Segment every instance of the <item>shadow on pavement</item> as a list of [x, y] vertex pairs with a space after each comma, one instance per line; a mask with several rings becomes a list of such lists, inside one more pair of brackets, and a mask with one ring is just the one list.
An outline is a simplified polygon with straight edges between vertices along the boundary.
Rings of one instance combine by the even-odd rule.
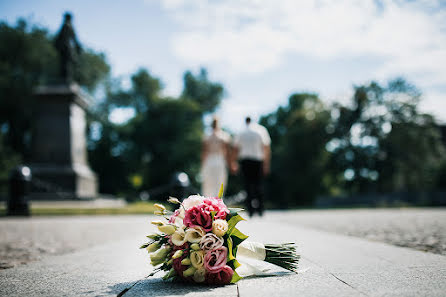
[[[182, 282], [174, 282], [164, 281], [160, 278], [154, 278], [150, 279], [143, 279], [136, 282], [131, 282], [119, 283], [109, 287], [108, 294], [112, 293], [116, 293], [118, 297], [125, 296], [160, 296], [185, 295], [192, 292], [197, 293], [202, 293], [206, 292], [207, 294], [212, 295], [214, 290], [220, 289], [224, 286], [206, 285], [199, 285]], [[232, 287], [236, 285], [228, 285]]]

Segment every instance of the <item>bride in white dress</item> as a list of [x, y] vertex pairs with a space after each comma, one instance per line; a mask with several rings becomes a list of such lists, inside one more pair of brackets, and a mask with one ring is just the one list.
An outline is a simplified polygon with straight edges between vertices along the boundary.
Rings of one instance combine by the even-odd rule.
[[202, 163], [201, 171], [202, 181], [202, 194], [206, 197], [217, 197], [222, 182], [226, 188], [228, 172], [228, 166], [230, 158], [229, 154], [230, 152], [230, 135], [219, 128], [218, 120], [215, 117], [212, 122], [212, 133], [203, 140], [201, 157]]

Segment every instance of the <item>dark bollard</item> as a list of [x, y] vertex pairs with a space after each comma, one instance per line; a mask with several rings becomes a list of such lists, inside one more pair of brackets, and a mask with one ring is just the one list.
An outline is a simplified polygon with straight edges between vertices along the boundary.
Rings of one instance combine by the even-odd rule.
[[7, 215], [12, 216], [29, 216], [30, 214], [29, 204], [28, 197], [30, 191], [31, 181], [32, 177], [30, 168], [26, 166], [19, 166], [11, 171], [9, 179], [9, 195]]
[[170, 195], [177, 198], [181, 200], [183, 200], [186, 196], [190, 187], [190, 182], [189, 178], [187, 174], [183, 172], [178, 172], [173, 175], [173, 176], [171, 180], [170, 191]]

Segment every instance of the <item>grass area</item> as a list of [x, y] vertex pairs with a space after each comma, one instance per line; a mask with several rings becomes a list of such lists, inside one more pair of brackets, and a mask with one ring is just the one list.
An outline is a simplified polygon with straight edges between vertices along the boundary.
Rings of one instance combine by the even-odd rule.
[[[154, 203], [148, 202], [133, 202], [135, 203], [130, 203], [124, 207], [120, 208], [31, 208], [31, 216], [43, 216], [78, 215], [114, 215], [137, 214], [153, 214], [154, 210], [155, 210]], [[0, 216], [6, 216], [6, 210], [4, 207], [0, 207]]]

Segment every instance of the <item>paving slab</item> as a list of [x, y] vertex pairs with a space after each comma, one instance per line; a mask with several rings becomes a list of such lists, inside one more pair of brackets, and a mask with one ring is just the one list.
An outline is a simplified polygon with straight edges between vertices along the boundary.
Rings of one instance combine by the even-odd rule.
[[95, 247], [63, 256], [56, 256], [15, 268], [0, 271], [0, 296], [116, 296], [123, 290], [141, 279], [151, 271], [151, 267], [148, 262], [146, 251], [136, 249], [141, 240], [126, 240]]
[[[260, 241], [265, 243], [274, 242], [295, 241], [298, 245], [298, 252], [303, 256], [299, 268], [305, 271], [294, 276], [272, 278], [268, 286], [259, 279], [247, 279], [239, 282], [239, 288], [240, 296], [282, 296], [286, 294], [293, 296], [441, 296], [446, 296], [446, 256], [433, 254], [347, 236], [340, 235], [274, 222], [265, 222], [258, 219], [252, 221], [248, 224], [241, 223], [240, 228], [251, 235], [251, 240]], [[261, 285], [263, 290], [258, 290]]]
[[241, 222], [239, 228], [250, 236], [250, 240], [268, 243], [274, 243], [294, 241], [298, 244], [298, 251], [302, 256], [299, 275], [283, 273], [279, 276], [244, 279], [235, 285], [219, 287], [196, 286], [163, 282], [160, 275], [145, 279], [151, 270], [146, 252], [137, 248], [145, 238], [122, 239], [61, 256], [49, 257], [39, 262], [0, 271], [0, 296], [116, 296], [126, 290], [122, 296], [238, 296], [376, 296], [446, 296], [446, 256], [439, 255], [393, 246], [383, 243], [301, 227], [293, 224], [276, 221], [271, 218], [263, 219], [255, 218], [247, 222]]

